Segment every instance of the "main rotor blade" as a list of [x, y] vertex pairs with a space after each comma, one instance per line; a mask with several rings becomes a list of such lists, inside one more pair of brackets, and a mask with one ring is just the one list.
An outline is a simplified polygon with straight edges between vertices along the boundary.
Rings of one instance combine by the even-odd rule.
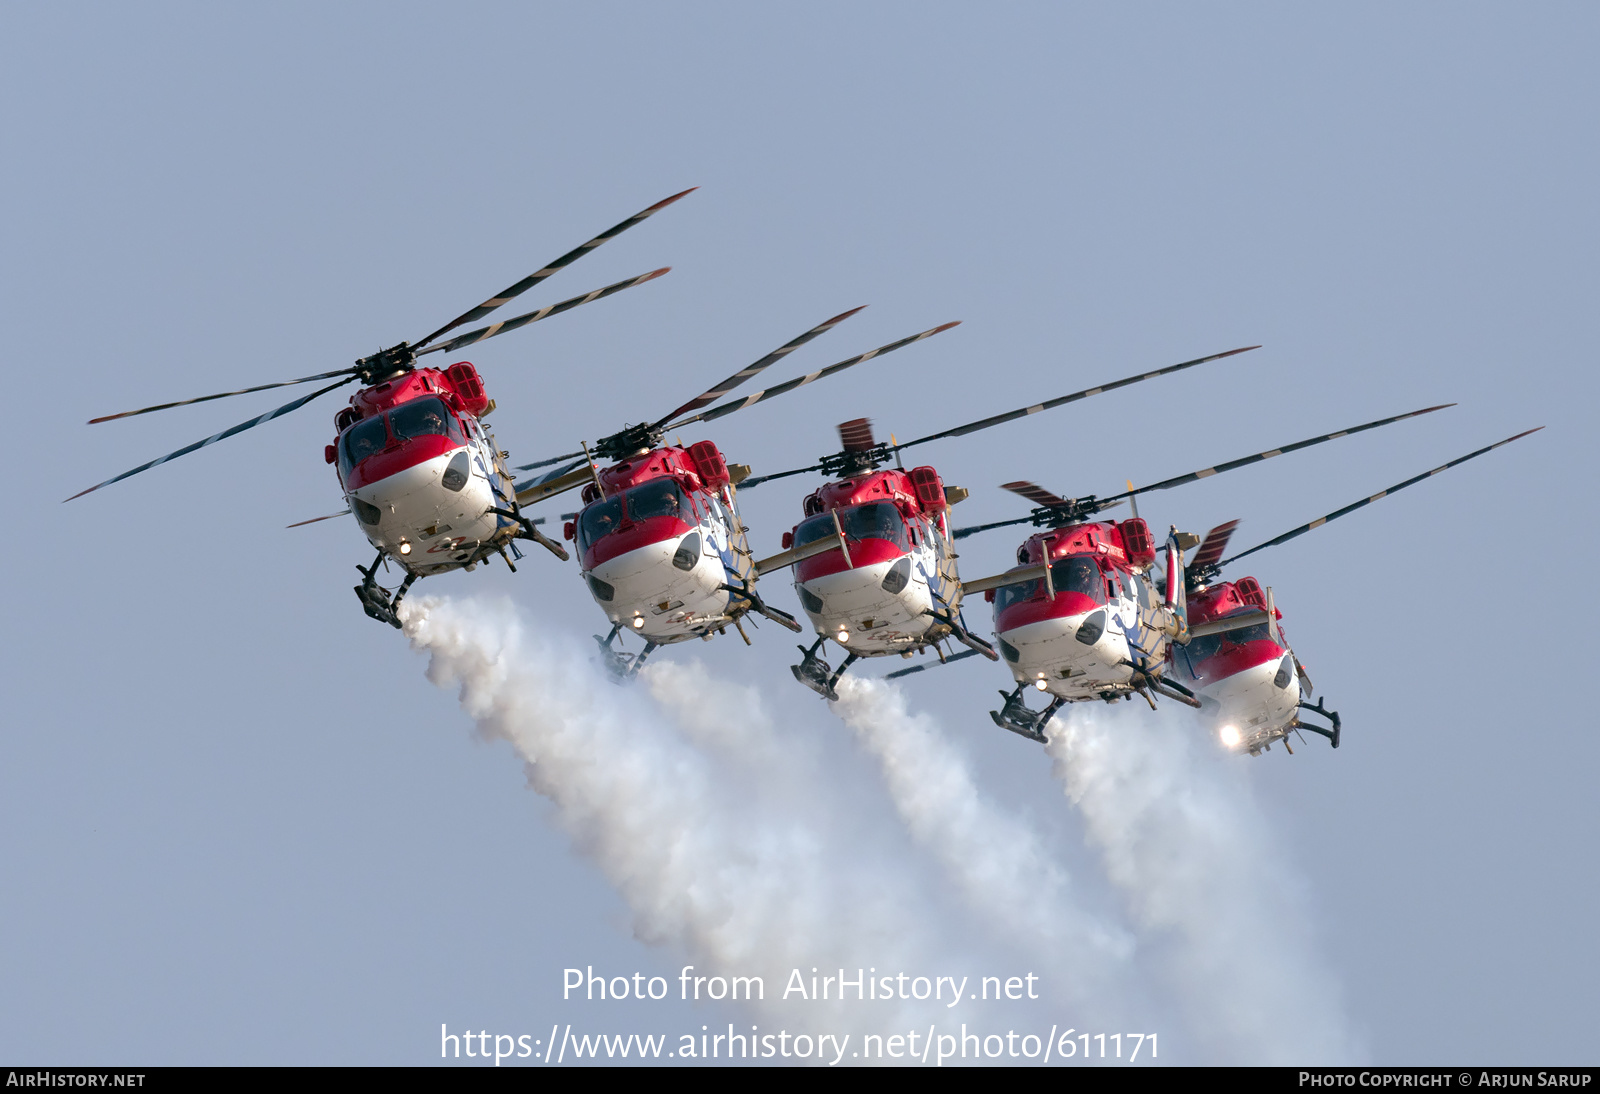
[[1038, 404], [987, 418], [896, 445], [891, 451], [897, 451], [934, 440], [964, 435], [1018, 419], [1095, 395], [1259, 348], [1261, 346], [1249, 346], [1207, 356], [1080, 391]]
[[710, 421], [832, 375], [858, 364], [889, 353], [959, 325], [961, 321], [953, 321], [905, 338], [778, 385], [729, 402], [666, 427], [668, 429], [675, 429], [697, 421]]
[[795, 349], [826, 332], [865, 308], [864, 304], [836, 316], [813, 328], [736, 373], [654, 423], [657, 428], [664, 428], [666, 424], [681, 415], [708, 405], [787, 355]]
[[1457, 405], [1452, 403], [1434, 406], [1348, 428], [1242, 458], [1138, 488], [1100, 500], [1097, 504], [1102, 507], [1114, 501], [1157, 490], [1167, 489], [1253, 464], [1281, 455], [1365, 431], [1430, 413]]
[[352, 375], [354, 370], [347, 368], [289, 381], [272, 383], [250, 387], [233, 391], [161, 404], [91, 419], [87, 424], [95, 424], [172, 408], [286, 386], [291, 386], [335, 377]]
[[1032, 514], [1028, 516], [975, 526], [971, 526], [955, 529], [952, 533], [952, 539], [963, 539], [981, 532], [998, 528], [1022, 524], [1032, 523]]
[[348, 507], [334, 513], [290, 524], [285, 528], [292, 528], [304, 526], [314, 523], [343, 516], [347, 516], [351, 515], [351, 511]]
[[616, 225], [557, 259], [493, 297], [464, 313], [415, 344], [419, 348], [461, 325], [478, 320], [609, 240], [698, 188], [690, 188], [655, 204]]
[[659, 277], [670, 271], [670, 267], [664, 267], [540, 309], [508, 320], [492, 324], [456, 337], [447, 342], [416, 351], [418, 356], [438, 351], [450, 352], [500, 334], [515, 330], [534, 322]]
[[1371, 496], [1337, 510], [1222, 561], [1217, 564], [1220, 568], [1249, 555], [1292, 539], [1329, 522], [1442, 472], [1544, 428], [1542, 425], [1480, 449], [1390, 487]]
[[1224, 552], [1230, 539], [1240, 522], [1235, 518], [1211, 529], [1201, 543], [1197, 552], [1188, 565], [1189, 570], [1197, 572], [1216, 564]]
[[170, 460], [192, 452], [279, 417], [303, 406], [320, 396], [357, 379], [353, 374], [336, 383], [320, 389], [265, 414], [234, 426], [217, 434], [123, 473], [80, 492], [63, 501], [69, 501], [162, 464]]
[[1025, 480], [1002, 484], [1001, 488], [1017, 494], [1030, 501], [1037, 506], [1063, 506], [1068, 504], [1067, 500], [1029, 481]]
[[558, 463], [577, 459], [583, 456], [582, 452], [560, 455], [525, 465], [518, 465], [515, 470], [532, 470]]

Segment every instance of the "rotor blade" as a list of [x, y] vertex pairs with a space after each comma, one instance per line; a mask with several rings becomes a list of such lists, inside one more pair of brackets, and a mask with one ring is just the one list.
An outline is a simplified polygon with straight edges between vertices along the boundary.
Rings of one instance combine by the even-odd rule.
[[347, 368], [289, 381], [272, 383], [250, 387], [233, 391], [161, 404], [91, 419], [87, 424], [95, 424], [172, 408], [286, 386], [291, 386], [341, 376], [351, 375], [355, 370]]
[[1197, 572], [1213, 565], [1219, 560], [1226, 549], [1228, 541], [1240, 522], [1236, 519], [1218, 526], [1209, 531], [1199, 547], [1198, 551], [1188, 565], [1189, 569]]
[[337, 512], [315, 518], [313, 518], [288, 525], [287, 528], [295, 528], [330, 519], [350, 515], [351, 511], [348, 507]]
[[1067, 500], [1029, 481], [1018, 481], [1001, 485], [1001, 488], [1015, 493], [1032, 502], [1037, 506], [1063, 506], [1067, 504]]
[[518, 465], [515, 470], [532, 470], [565, 461], [569, 461], [583, 457], [583, 452], [565, 454], [525, 465]]
[[531, 323], [612, 294], [627, 288], [650, 281], [669, 272], [670, 267], [664, 267], [537, 310], [512, 319], [489, 325], [456, 337], [447, 342], [416, 351], [418, 356], [438, 351], [450, 352], [500, 334], [518, 329]]
[[729, 377], [659, 420], [655, 425], [659, 428], [681, 415], [708, 405], [778, 361], [797, 348], [829, 330], [864, 309], [864, 305], [839, 314], [799, 336]]
[[1084, 390], [1021, 409], [987, 418], [897, 445], [895, 451], [939, 439], [964, 435], [1018, 419], [1095, 395], [1252, 350], [1261, 347], [1249, 346], [1207, 356]]
[[515, 485], [512, 491], [517, 494], [530, 490], [562, 477], [587, 464], [588, 458], [579, 453], [578, 458], [564, 466], [555, 469]]
[[657, 203], [623, 221], [564, 255], [476, 307], [464, 313], [415, 344], [419, 348], [461, 325], [478, 320], [584, 255], [698, 188], [690, 188]]
[[981, 532], [998, 528], [1022, 524], [1031, 523], [1033, 519], [1031, 515], [1029, 516], [975, 526], [970, 526], [956, 529], [952, 533], [952, 539], [962, 539]]
[[1416, 411], [1370, 422], [1231, 461], [1108, 497], [1097, 504], [1103, 506], [1114, 501], [1157, 490], [1167, 489], [1260, 462], [1274, 457], [1375, 428], [1395, 423], [1450, 407], [1457, 404], [1441, 404]]
[[837, 428], [841, 442], [841, 451], [848, 452], [870, 451], [875, 445], [870, 419], [858, 418], [839, 424]]
[[1496, 443], [1480, 449], [1390, 487], [1378, 493], [1337, 510], [1222, 561], [1218, 564], [1219, 568], [1263, 549], [1280, 544], [1321, 526], [1331, 521], [1467, 461], [1540, 430], [1542, 426], [1521, 433]]
[[265, 414], [247, 421], [135, 468], [82, 491], [63, 501], [69, 501], [106, 486], [222, 440], [300, 408], [318, 397], [357, 379], [353, 374], [336, 383], [320, 389]]
[[751, 489], [767, 481], [784, 478], [822, 469], [823, 465], [818, 464], [802, 468], [794, 469], [762, 476], [752, 476], [748, 477], [738, 484], [738, 488], [742, 491]]
[[[959, 325], [960, 321], [953, 321], [905, 338], [778, 385], [726, 403], [667, 427], [676, 428], [698, 421], [710, 421], [837, 373], [855, 365], [889, 353]], [[779, 477], [775, 475], [764, 478]]]
[[932, 666], [926, 665], [919, 665], [886, 674], [885, 679], [895, 679], [924, 671], [928, 668], [951, 663], [969, 657], [978, 655], [981, 651], [973, 649], [969, 649], [946, 656], [943, 661], [935, 661]]

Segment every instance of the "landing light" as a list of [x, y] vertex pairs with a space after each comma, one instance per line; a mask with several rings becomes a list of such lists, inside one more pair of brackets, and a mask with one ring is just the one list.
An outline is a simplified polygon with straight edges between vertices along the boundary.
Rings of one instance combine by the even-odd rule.
[[1048, 686], [1046, 680], [1041, 677], [1035, 681], [1035, 687], [1041, 691], [1046, 691]]
[[837, 642], [841, 645], [848, 643], [850, 636], [848, 629], [842, 626], [837, 633]]
[[408, 555], [411, 553], [412, 547], [409, 542], [402, 542], [399, 547], [399, 551], [401, 555]]
[[1230, 724], [1222, 727], [1219, 734], [1221, 742], [1228, 748], [1234, 748], [1241, 742], [1241, 735], [1239, 729], [1235, 726]]
[[635, 616], [632, 620], [632, 626], [636, 629], [642, 629], [645, 623], [642, 616]]

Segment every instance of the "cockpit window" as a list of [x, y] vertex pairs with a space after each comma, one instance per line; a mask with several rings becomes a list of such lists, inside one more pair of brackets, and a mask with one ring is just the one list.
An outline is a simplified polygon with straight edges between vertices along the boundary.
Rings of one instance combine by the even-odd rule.
[[652, 517], [667, 516], [675, 517], [691, 524], [696, 523], [691, 504], [676, 481], [671, 478], [659, 478], [627, 490], [621, 495], [626, 498], [629, 518], [636, 521]]
[[838, 516], [840, 526], [848, 540], [881, 539], [895, 543], [901, 550], [909, 550], [910, 546], [905, 524], [895, 504], [882, 502], [875, 502], [834, 510], [808, 518], [798, 526], [795, 536], [795, 547], [825, 538], [834, 533], [834, 513]]
[[[1093, 559], [1081, 555], [1055, 561], [1051, 567], [1051, 578], [1055, 593], [1076, 592], [1088, 596], [1098, 605], [1106, 602], [1106, 587], [1098, 567]], [[1001, 587], [996, 592], [995, 604], [997, 612], [1024, 601], [1044, 598], [1048, 594], [1043, 580], [1034, 580]]]
[[1216, 656], [1225, 646], [1237, 646], [1253, 641], [1270, 640], [1271, 636], [1266, 623], [1191, 639], [1184, 649], [1192, 665]]
[[608, 499], [592, 504], [584, 510], [580, 518], [578, 528], [578, 540], [580, 549], [585, 550], [597, 540], [620, 526], [622, 519], [622, 499], [619, 494]]
[[585, 509], [578, 522], [578, 542], [581, 550], [585, 550], [601, 537], [621, 527], [624, 522], [624, 505], [628, 522], [637, 522], [653, 517], [672, 516], [692, 525], [698, 522], [692, 503], [675, 480], [661, 477], [617, 494]]
[[1013, 605], [1044, 596], [1044, 586], [1042, 580], [1036, 580], [1001, 587], [996, 591], [995, 606], [996, 612], [1002, 612]]
[[387, 443], [387, 434], [383, 417], [379, 416], [362, 420], [350, 427], [345, 434], [339, 448], [341, 471], [346, 475], [364, 459], [383, 450]]
[[1106, 602], [1106, 586], [1095, 560], [1084, 556], [1073, 556], [1054, 562], [1051, 567], [1051, 578], [1056, 592], [1076, 592], [1088, 596], [1098, 605]]
[[464, 444], [459, 425], [441, 400], [436, 397], [429, 396], [404, 403], [389, 413], [390, 426], [397, 440], [429, 435], [448, 436]]

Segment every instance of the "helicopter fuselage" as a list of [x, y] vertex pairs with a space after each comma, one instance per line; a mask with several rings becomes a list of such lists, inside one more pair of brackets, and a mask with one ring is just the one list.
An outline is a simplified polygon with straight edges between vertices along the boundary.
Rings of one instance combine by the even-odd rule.
[[659, 646], [717, 633], [749, 611], [753, 603], [739, 591], [753, 589], [756, 573], [726, 464], [713, 442], [705, 441], [686, 448], [662, 445], [598, 471], [597, 482], [584, 489], [585, 506], [565, 531], [578, 545], [583, 575], [593, 599], [615, 625]]
[[473, 366], [463, 361], [446, 370], [418, 369], [356, 393], [336, 420], [341, 434], [327, 452], [328, 461], [335, 465], [347, 501], [369, 541], [409, 573], [420, 577], [468, 567], [505, 548], [518, 531], [514, 521], [493, 511], [512, 508], [513, 484], [493, 440], [479, 419], [489, 405]]
[[[1176, 677], [1190, 684], [1202, 703], [1201, 716], [1207, 720], [1221, 745], [1232, 751], [1258, 754], [1276, 741], [1286, 738], [1297, 722], [1303, 687], [1295, 661], [1273, 608], [1266, 622], [1191, 640], [1187, 646], [1173, 647], [1170, 657]], [[1259, 583], [1252, 576], [1229, 582], [1222, 582], [1195, 590], [1189, 600], [1191, 627], [1267, 610], [1268, 602]]]
[[1116, 700], [1138, 689], [1144, 674], [1161, 672], [1170, 640], [1182, 632], [1182, 602], [1167, 604], [1158, 592], [1150, 575], [1155, 556], [1145, 522], [1136, 518], [1120, 523], [1094, 521], [1035, 534], [1018, 550], [1019, 569], [1034, 570], [1048, 562], [1051, 579], [1037, 578], [993, 590], [995, 632], [1004, 661], [1016, 681], [1067, 701]]
[[908, 654], [951, 635], [950, 619], [958, 619], [962, 595], [947, 520], [947, 507], [942, 483], [931, 467], [911, 470], [887, 469], [823, 486], [805, 500], [806, 518], [785, 539], [785, 546], [801, 547], [820, 539], [842, 535], [846, 544], [794, 563], [794, 588], [817, 634], [828, 638], [859, 657]]

